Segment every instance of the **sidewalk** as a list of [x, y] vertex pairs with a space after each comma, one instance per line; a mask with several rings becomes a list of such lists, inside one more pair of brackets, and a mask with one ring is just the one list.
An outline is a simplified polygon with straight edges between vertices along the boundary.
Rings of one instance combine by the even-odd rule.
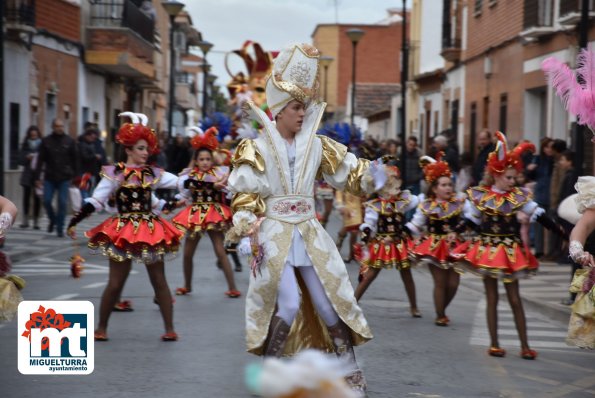
[[[33, 257], [64, 248], [73, 248], [74, 241], [67, 236], [62, 238], [58, 238], [55, 231], [51, 234], [47, 232], [48, 220], [46, 217], [40, 219], [40, 230], [35, 230], [31, 228], [18, 228], [19, 220], [7, 233], [3, 248], [0, 249], [8, 255], [13, 263], [17, 263], [27, 258]], [[77, 227], [78, 244], [84, 247], [86, 240], [83, 235], [85, 231], [99, 224], [106, 218], [106, 214], [94, 214], [81, 222]], [[68, 216], [66, 222], [70, 219]]]
[[[568, 289], [570, 284], [570, 264], [561, 264], [553, 262], [541, 262], [537, 275], [527, 279], [520, 280], [520, 293], [524, 304], [550, 318], [563, 323], [567, 323], [569, 319], [571, 311], [570, 306], [561, 304], [560, 301], [569, 297]], [[461, 276], [461, 285], [484, 293], [484, 288], [482, 279], [472, 274], [467, 273]], [[508, 306], [508, 301], [504, 287], [500, 284], [499, 286], [500, 298], [499, 306]]]

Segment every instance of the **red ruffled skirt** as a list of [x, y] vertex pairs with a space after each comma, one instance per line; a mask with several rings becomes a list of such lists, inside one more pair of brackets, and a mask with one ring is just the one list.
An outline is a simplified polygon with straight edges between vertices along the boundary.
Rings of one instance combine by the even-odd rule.
[[462, 241], [456, 241], [452, 243], [448, 242], [445, 235], [444, 236], [432, 234], [428, 234], [423, 237], [417, 245], [411, 240], [410, 253], [416, 260], [434, 265], [444, 269], [455, 268], [455, 262], [457, 259], [451, 255], [451, 250], [455, 247], [457, 247], [463, 243]]
[[368, 258], [364, 260], [362, 265], [365, 267], [369, 267], [378, 269], [387, 268], [387, 269], [394, 268], [398, 270], [409, 268], [411, 266], [408, 247], [410, 245], [408, 239], [404, 240], [400, 239], [390, 242], [384, 242], [380, 239], [373, 239], [368, 245]]
[[200, 204], [194, 204], [186, 207], [171, 220], [180, 230], [185, 231], [191, 235], [211, 230], [225, 231], [231, 224], [233, 215], [231, 210], [228, 206], [218, 203], [204, 203]]
[[96, 227], [86, 232], [85, 236], [89, 238], [88, 245], [91, 250], [99, 251], [117, 261], [122, 261], [130, 259], [145, 263], [151, 263], [163, 260], [164, 256], [170, 253], [175, 254], [178, 250], [183, 233], [168, 221], [154, 214], [143, 214], [114, 215]]
[[505, 282], [511, 282], [521, 277], [534, 274], [538, 268], [538, 261], [527, 246], [526, 248], [519, 238], [514, 236], [496, 236], [480, 235], [472, 240], [461, 244], [452, 251], [452, 256], [456, 258], [461, 264], [471, 271], [482, 276], [487, 276], [501, 279]]

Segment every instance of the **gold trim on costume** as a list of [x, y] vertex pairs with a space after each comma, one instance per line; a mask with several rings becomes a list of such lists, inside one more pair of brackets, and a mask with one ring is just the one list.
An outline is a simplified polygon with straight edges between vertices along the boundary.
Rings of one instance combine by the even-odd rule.
[[231, 208], [234, 213], [239, 211], [244, 210], [251, 212], [258, 216], [264, 214], [266, 209], [266, 206], [264, 201], [258, 193], [243, 193], [242, 192], [234, 194], [231, 204]]
[[[301, 168], [295, 189], [295, 193], [299, 194], [301, 191], [302, 183], [306, 169], [310, 156], [312, 144], [316, 135], [317, 130], [321, 120], [324, 114], [324, 110], [326, 107], [326, 103], [321, 103], [321, 106], [318, 112], [317, 120], [312, 127], [312, 130], [308, 133], [310, 134], [304, 157], [304, 161], [302, 163]], [[301, 132], [301, 134], [305, 134], [305, 132]], [[297, 155], [297, 147], [296, 149], [296, 157]]]
[[263, 112], [251, 101], [247, 101], [246, 103], [250, 111], [252, 111], [254, 116], [260, 120], [260, 123], [263, 127], [265, 133], [264, 135], [270, 148], [272, 153], [273, 153], [279, 176], [283, 186], [284, 192], [286, 195], [293, 191], [289, 190], [287, 178], [286, 179], [284, 168], [282, 164], [270, 130], [269, 129], [271, 122], [267, 117], [266, 121], [262, 116], [260, 112]]
[[361, 181], [365, 173], [369, 167], [370, 161], [366, 159], [359, 158], [357, 165], [354, 169], [352, 169], [348, 176], [346, 185], [345, 186], [345, 190], [350, 193], [357, 196], [364, 196], [365, 194], [361, 187]]
[[347, 147], [325, 136], [319, 136], [322, 146], [322, 157], [320, 167], [321, 172], [328, 175], [334, 175], [337, 171], [346, 156], [348, 149]]
[[248, 165], [260, 173], [264, 173], [265, 169], [265, 161], [258, 148], [254, 141], [250, 139], [243, 139], [237, 147], [232, 160], [232, 164], [234, 167], [238, 167], [243, 164], [247, 164]]

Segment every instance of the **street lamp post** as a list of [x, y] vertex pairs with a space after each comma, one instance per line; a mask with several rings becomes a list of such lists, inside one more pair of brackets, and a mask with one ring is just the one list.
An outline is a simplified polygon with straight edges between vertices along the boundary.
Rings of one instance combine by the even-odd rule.
[[213, 46], [213, 44], [207, 41], [201, 41], [198, 45], [203, 53], [203, 95], [202, 116], [203, 120], [206, 118], [207, 114], [206, 110], [207, 106], [208, 96], [207, 92], [208, 78], [208, 73], [207, 54]]
[[359, 41], [365, 33], [365, 31], [355, 28], [353, 28], [346, 31], [348, 37], [352, 43], [353, 47], [352, 60], [352, 83], [351, 100], [350, 121], [352, 132], [355, 131], [354, 121], [355, 103], [355, 98], [356, 88], [355, 84], [356, 78], [356, 47]]
[[328, 103], [328, 69], [331, 63], [333, 62], [334, 58], [330, 56], [323, 56], [325, 55], [321, 56], [319, 60], [321, 65], [324, 69], [324, 101]]
[[214, 84], [217, 79], [217, 76], [212, 74], [208, 74], [207, 78], [208, 80], [208, 86], [211, 94], [209, 100], [210, 104], [211, 105], [206, 108], [208, 109], [210, 108], [212, 112], [216, 112], [217, 111], [215, 102], [214, 93]]
[[406, 100], [408, 73], [408, 46], [406, 20], [406, 0], [403, 0], [402, 5], [402, 55], [401, 78], [401, 118], [400, 122], [401, 132], [401, 179], [405, 187], [407, 174], [406, 165], [407, 150], [406, 135], [406, 126], [407, 122], [406, 117]]
[[184, 7], [183, 3], [175, 1], [163, 1], [162, 5], [166, 11], [170, 18], [170, 63], [169, 86], [169, 99], [168, 122], [168, 126], [170, 137], [173, 136], [173, 113], [175, 106], [175, 60], [174, 37], [175, 18]]

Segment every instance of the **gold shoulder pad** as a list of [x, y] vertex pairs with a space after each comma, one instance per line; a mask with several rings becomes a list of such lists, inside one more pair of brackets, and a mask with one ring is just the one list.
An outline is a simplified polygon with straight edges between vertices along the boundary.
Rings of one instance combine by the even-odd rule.
[[343, 161], [347, 153], [347, 147], [325, 136], [318, 136], [322, 144], [322, 157], [320, 167], [321, 170], [324, 174], [331, 175], [335, 174], [338, 168]]
[[257, 147], [255, 143], [252, 139], [243, 139], [237, 147], [232, 160], [232, 164], [234, 167], [238, 167], [241, 165], [246, 164], [250, 166], [254, 169], [261, 173], [263, 173], [265, 169], [265, 164], [264, 159]]

